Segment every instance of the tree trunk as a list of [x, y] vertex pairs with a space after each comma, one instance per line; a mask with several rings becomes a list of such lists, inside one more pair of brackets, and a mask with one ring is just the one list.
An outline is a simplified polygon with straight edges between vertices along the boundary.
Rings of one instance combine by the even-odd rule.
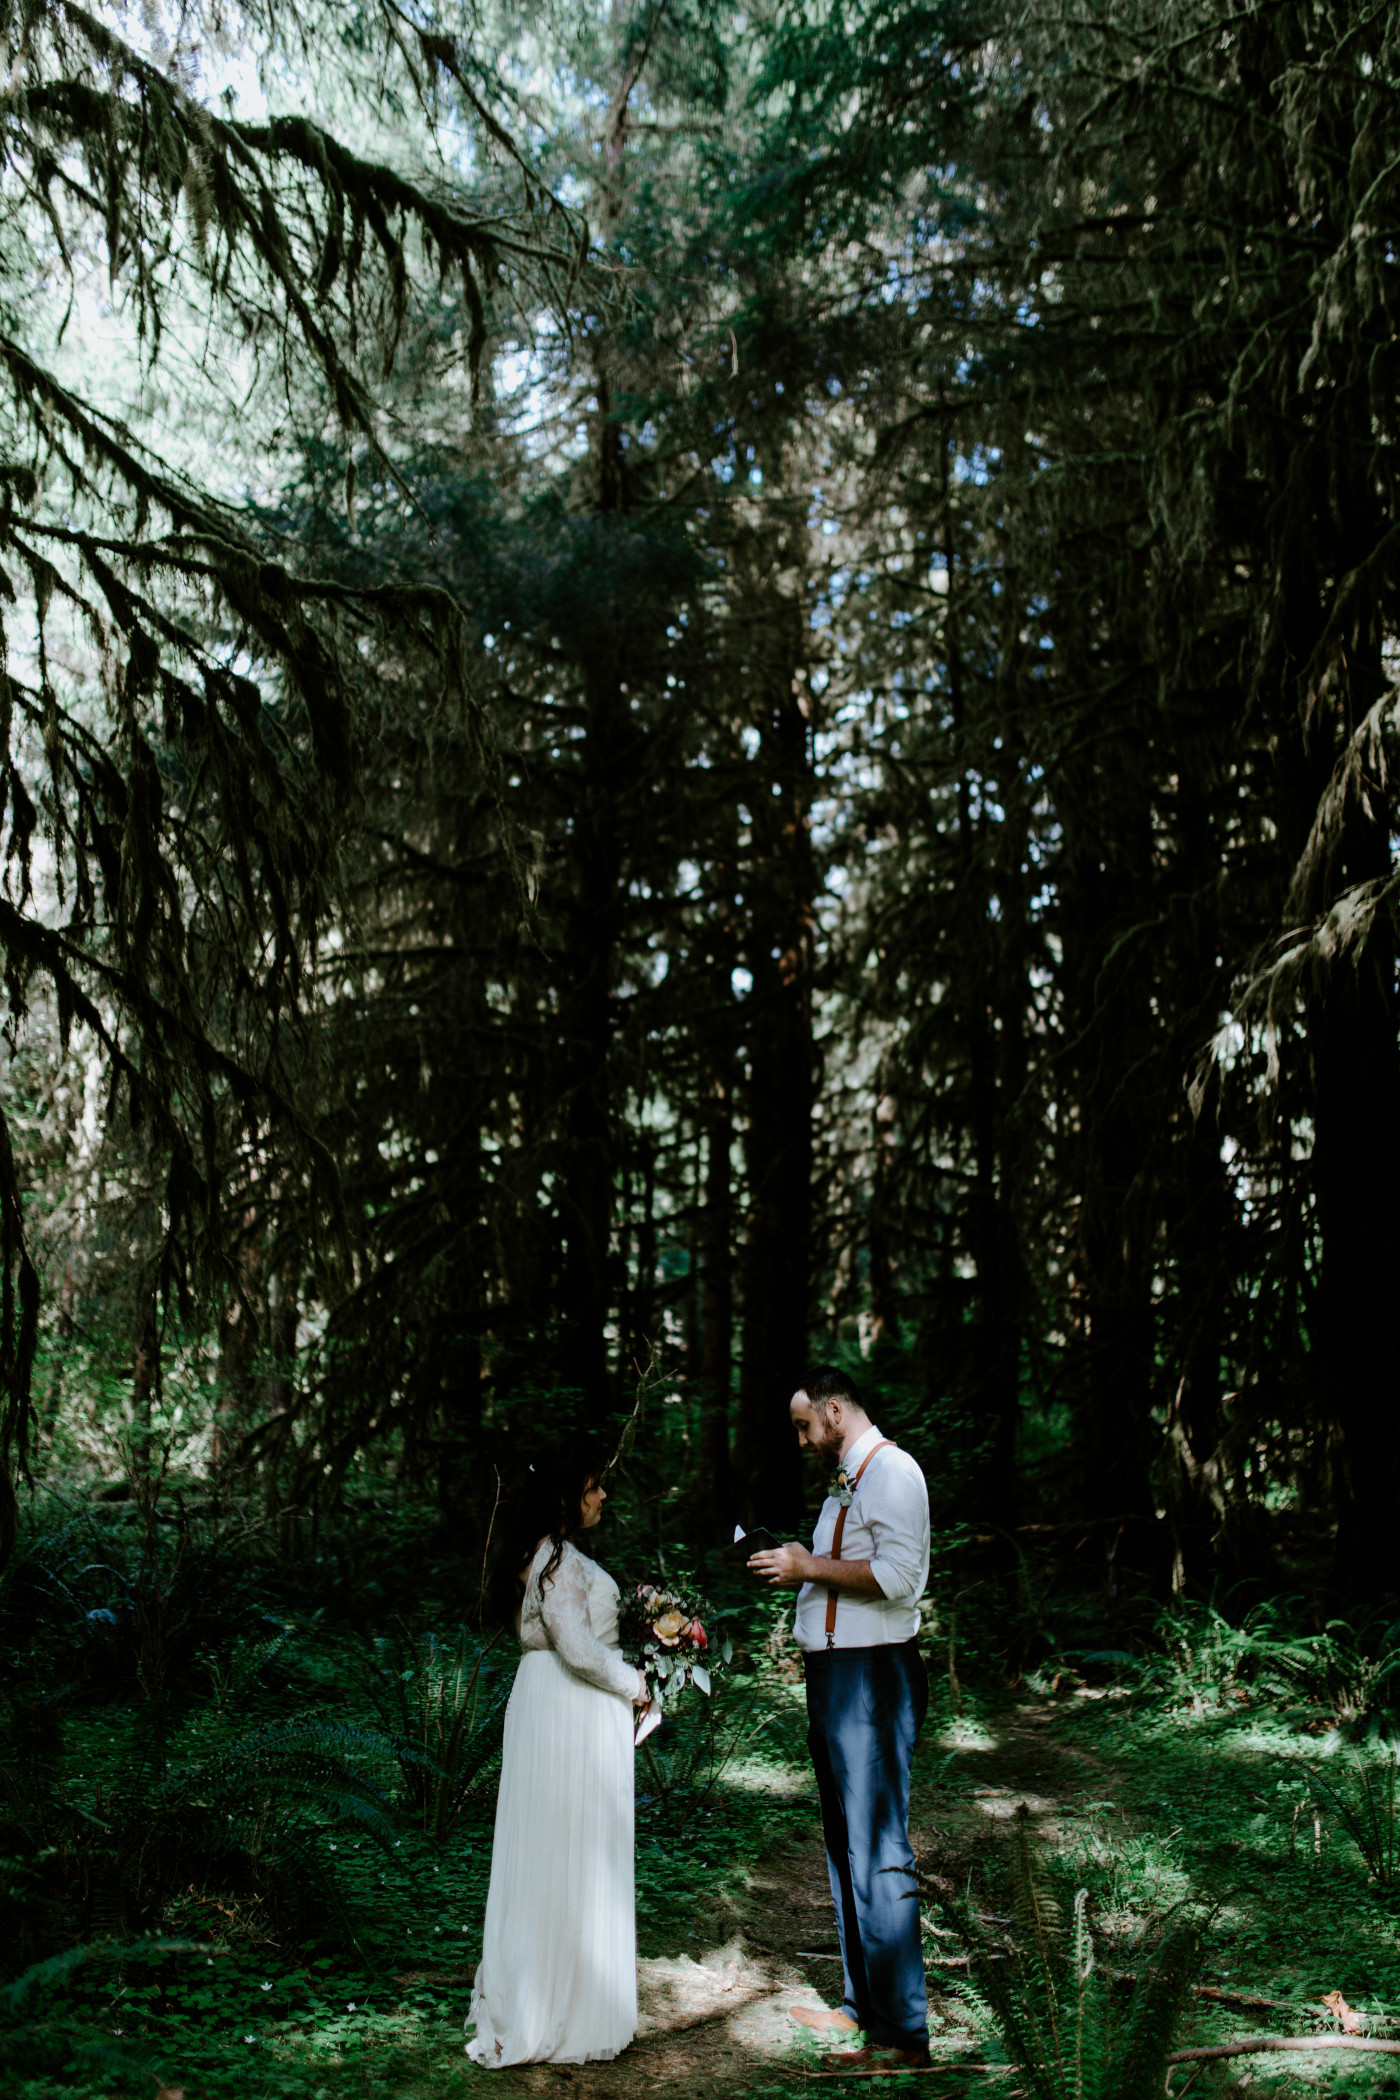
[[261, 1250], [255, 1235], [253, 1214], [244, 1217], [244, 1240], [236, 1258], [236, 1284], [225, 1305], [219, 1328], [218, 1396], [215, 1409], [214, 1455], [216, 1462], [226, 1458], [249, 1428], [252, 1409], [252, 1367], [262, 1340], [258, 1327], [258, 1307], [262, 1295]]
[[160, 1398], [161, 1374], [158, 1296], [154, 1277], [148, 1282], [143, 1278], [139, 1303], [137, 1329], [133, 1352], [132, 1387], [133, 1418], [140, 1447], [138, 1463], [143, 1471], [150, 1471], [152, 1462], [151, 1439], [153, 1431], [153, 1409]]
[[693, 1127], [693, 1163], [689, 1176], [689, 1200], [687, 1208], [687, 1235], [683, 1325], [685, 1375], [692, 1383], [692, 1391], [699, 1391], [703, 1364], [701, 1333], [701, 1250], [703, 1226], [705, 1150], [703, 1136], [703, 1117], [697, 1117]]
[[640, 1141], [641, 1159], [641, 1216], [637, 1229], [636, 1281], [631, 1291], [631, 1340], [627, 1359], [621, 1368], [624, 1383], [629, 1383], [642, 1373], [660, 1340], [655, 1313], [655, 1276], [657, 1253], [655, 1212], [656, 1146], [650, 1133], [643, 1133]]
[[893, 1190], [897, 1160], [896, 1102], [889, 1088], [891, 1075], [885, 1074], [877, 1086], [877, 1097], [871, 1119], [872, 1173], [867, 1235], [871, 1321], [871, 1354], [876, 1363], [886, 1360], [899, 1350], [901, 1335], [898, 1293], [891, 1234]]
[[[1317, 1345], [1320, 1379], [1343, 1440], [1342, 1494], [1337, 1539], [1336, 1578], [1340, 1591], [1354, 1598], [1372, 1597], [1396, 1586], [1391, 1528], [1400, 1480], [1400, 1371], [1397, 1367], [1391, 1294], [1400, 1271], [1400, 1221], [1390, 1195], [1400, 1184], [1400, 1059], [1397, 1055], [1396, 946], [1393, 922], [1381, 913], [1359, 954], [1336, 957], [1308, 1008], [1308, 1038], [1314, 1075], [1315, 1125], [1313, 1172], [1323, 1253]], [[1374, 782], [1368, 806], [1357, 797], [1345, 822], [1331, 887], [1334, 895], [1391, 873], [1390, 813]], [[1382, 688], [1379, 660], [1351, 668], [1358, 714]]]
[[[1156, 1182], [1152, 1156], [1157, 1107], [1149, 1075], [1158, 1032], [1151, 1008], [1150, 954], [1140, 929], [1151, 916], [1151, 830], [1147, 813], [1149, 754], [1136, 734], [1126, 729], [1077, 785], [1079, 807], [1068, 816], [1061, 898], [1070, 991], [1068, 1024], [1078, 1052], [1072, 1085], [1078, 1101], [1079, 1225], [1074, 1284], [1080, 1317], [1079, 1467], [1085, 1516], [1151, 1518], [1155, 1507], [1151, 1473], [1154, 1326], [1151, 1295], [1151, 1233], [1156, 1214]], [[1099, 828], [1094, 804], [1111, 778], [1117, 805], [1112, 844]]]
[[609, 1267], [614, 1175], [609, 1069], [612, 1022], [610, 983], [615, 949], [619, 868], [616, 819], [611, 790], [616, 678], [611, 666], [589, 665], [582, 791], [575, 836], [576, 890], [566, 962], [576, 974], [563, 1011], [565, 1079], [562, 1227], [565, 1241], [560, 1294], [560, 1376], [581, 1392], [587, 1417], [597, 1422], [607, 1415], [612, 1401], [607, 1359], [606, 1329], [611, 1297]]
[[[1321, 1280], [1309, 1363], [1318, 1410], [1336, 1420], [1342, 1444], [1334, 1582], [1346, 1598], [1370, 1597], [1395, 1588], [1393, 1553], [1387, 1544], [1400, 1475], [1400, 1377], [1396, 1367], [1390, 1297], [1400, 1266], [1400, 1221], [1388, 1196], [1400, 1182], [1400, 1059], [1397, 1055], [1396, 945], [1393, 921], [1380, 913], [1362, 948], [1335, 956], [1315, 983], [1305, 1009], [1315, 1108], [1312, 1176], [1321, 1246]], [[1323, 677], [1311, 660], [1325, 617], [1326, 567], [1355, 575], [1373, 553], [1385, 527], [1372, 513], [1366, 486], [1353, 476], [1338, 507], [1351, 529], [1329, 564], [1317, 536], [1286, 550], [1289, 612], [1281, 713], [1289, 734], [1281, 750], [1282, 834], [1299, 868], [1291, 912], [1317, 922], [1349, 889], [1392, 874], [1390, 801], [1383, 782], [1369, 776], [1335, 820], [1329, 852], [1307, 865], [1304, 853], [1337, 760], [1387, 682], [1381, 659], [1379, 613], [1358, 594], [1349, 642], [1341, 645]], [[1319, 487], [1312, 500], [1320, 517], [1328, 516], [1331, 491]]]
[[794, 599], [780, 598], [762, 624], [771, 653], [761, 667], [762, 739], [751, 797], [754, 861], [744, 890], [749, 912], [747, 955], [753, 980], [748, 1009], [745, 1155], [750, 1207], [743, 1258], [743, 1327], [738, 1446], [739, 1496], [746, 1521], [787, 1528], [797, 1524], [803, 1503], [799, 1453], [787, 1406], [801, 1379], [807, 1352], [814, 1077], [811, 1006], [813, 862], [809, 826], [812, 785], [807, 715], [796, 686], [802, 658], [800, 606]]
[[732, 1524], [734, 1502], [730, 1456], [730, 1402], [734, 1311], [732, 1262], [733, 1210], [731, 1155], [733, 1140], [732, 1075], [722, 1062], [711, 1074], [705, 1103], [706, 1163], [702, 1236], [702, 1419], [701, 1442], [702, 1487], [717, 1542], [726, 1542]]
[[[1325, 996], [1316, 1002], [1309, 1033], [1316, 1078], [1315, 1183], [1323, 1247], [1320, 1317], [1322, 1366], [1344, 1442], [1344, 1493], [1337, 1539], [1337, 1579], [1342, 1589], [1360, 1599], [1395, 1588], [1392, 1526], [1400, 1474], [1400, 1371], [1397, 1367], [1391, 1294], [1400, 1275], [1400, 1233], [1391, 1196], [1400, 1184], [1400, 1071], [1397, 1067], [1394, 941], [1389, 924], [1379, 926], [1355, 964], [1346, 957], [1334, 963]], [[1388, 862], [1388, 839], [1377, 825], [1373, 844], [1379, 873]]]
[[[1242, 1573], [1253, 1554], [1237, 1532], [1224, 1497], [1218, 1455], [1224, 1433], [1222, 1363], [1230, 1258], [1231, 1199], [1214, 1099], [1194, 1113], [1179, 1106], [1168, 1247], [1176, 1304], [1169, 1317], [1178, 1352], [1169, 1370], [1166, 1433], [1160, 1469], [1172, 1543], [1171, 1588], [1176, 1595], [1193, 1586], [1208, 1588], [1225, 1552], [1228, 1573]], [[1171, 884], [1184, 933], [1170, 1003], [1179, 1016], [1176, 1062], [1183, 1073], [1191, 1072], [1205, 1051], [1227, 992], [1220, 959], [1227, 946], [1220, 905], [1221, 849], [1211, 811], [1217, 788], [1214, 744], [1222, 732], [1205, 710], [1178, 748], [1176, 851]], [[1242, 711], [1239, 695], [1212, 693], [1216, 709], [1227, 699], [1235, 721]], [[1207, 633], [1204, 644], [1228, 662], [1222, 638]]]
[[[580, 1391], [589, 1420], [602, 1421], [614, 1402], [607, 1360], [606, 1329], [612, 1297], [610, 1253], [615, 1167], [609, 1068], [613, 1025], [612, 990], [621, 908], [623, 822], [618, 791], [630, 732], [624, 665], [625, 628], [621, 618], [591, 622], [584, 673], [584, 727], [582, 773], [574, 826], [574, 893], [564, 965], [574, 973], [563, 1011], [565, 1071], [563, 1226], [565, 1245], [560, 1295], [562, 1380]], [[600, 345], [594, 427], [599, 525], [625, 507], [625, 481], [619, 439]]]
[[[951, 446], [943, 447], [942, 504], [948, 596], [945, 620], [945, 649], [958, 785], [956, 835], [962, 920], [960, 991], [964, 1020], [973, 1169], [968, 1236], [975, 1270], [976, 1305], [971, 1403], [987, 1447], [977, 1486], [982, 1514], [1008, 1533], [1015, 1525], [1017, 1502], [1016, 1446], [1019, 1423], [1022, 1297], [1018, 1240], [1008, 1186], [1012, 1168], [1007, 1156], [1009, 1120], [1025, 1082], [1025, 865], [1028, 824], [1018, 762], [1020, 739], [1016, 703], [1022, 609], [1017, 571], [1009, 563], [1002, 578], [1002, 613], [994, 703], [998, 734], [991, 754], [973, 737], [966, 697], [950, 469]], [[987, 817], [972, 814], [972, 774], [985, 778], [989, 764], [1000, 772], [1000, 818], [994, 838], [986, 837]], [[996, 870], [998, 912], [992, 912], [989, 857]]]

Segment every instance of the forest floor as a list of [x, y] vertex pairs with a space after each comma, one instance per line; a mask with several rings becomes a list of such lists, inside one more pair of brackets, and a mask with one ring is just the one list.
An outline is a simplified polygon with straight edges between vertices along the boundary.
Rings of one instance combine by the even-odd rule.
[[[1386, 2016], [1400, 2001], [1400, 1916], [1389, 1893], [1372, 1888], [1342, 1835], [1298, 1815], [1300, 1768], [1330, 1746], [1250, 1711], [1134, 1712], [1131, 1699], [1082, 1693], [1063, 1705], [1011, 1703], [979, 1719], [945, 1717], [920, 1746], [911, 1825], [928, 1893], [994, 1885], [1004, 1823], [1024, 1801], [1039, 1836], [1074, 1880], [1092, 1886], [1101, 1922], [1121, 1939], [1129, 1960], [1135, 1929], [1194, 1889], [1217, 1907], [1206, 1960], [1177, 2040], [1182, 2047], [1259, 2035], [1338, 2031], [1323, 1995], [1338, 1990], [1369, 2032], [1395, 2033]], [[838, 2002], [840, 1972], [822, 1847], [816, 1826], [788, 1833], [745, 1871], [740, 1893], [716, 1892], [709, 1922], [726, 1936], [699, 1954], [653, 1953], [641, 1962], [642, 2023], [636, 2043], [614, 2064], [461, 2074], [501, 2096], [568, 2092], [582, 2100], [664, 2090], [778, 2097], [809, 2093], [829, 2081], [847, 2095], [918, 2084], [840, 2076], [848, 2044], [822, 2047], [790, 2020], [791, 2005]], [[1230, 2059], [1198, 2071], [1194, 2093], [1400, 2094], [1400, 2057], [1351, 2054]], [[957, 2093], [1006, 2089], [957, 1985], [966, 1968], [953, 1937], [939, 1939], [935, 1912], [929, 1966], [934, 2091]], [[1194, 2066], [1174, 2075], [1181, 2090]]]
[[[134, 2052], [129, 2075], [0, 2076], [0, 2100], [149, 2100], [180, 2091], [186, 2100], [505, 2100], [548, 2094], [606, 2100], [664, 2090], [798, 2100], [829, 2081], [852, 2099], [891, 2087], [964, 2095], [1006, 2092], [1005, 2062], [958, 1988], [967, 1971], [937, 1899], [967, 1892], [988, 1916], [1003, 1909], [999, 1863], [1009, 1819], [1024, 1801], [1067, 1893], [1087, 1886], [1104, 1958], [1130, 1971], [1138, 1932], [1192, 1894], [1212, 1908], [1203, 1964], [1177, 2040], [1180, 2047], [1267, 2033], [1304, 2037], [1338, 2029], [1323, 1996], [1338, 1991], [1368, 2032], [1400, 2034], [1400, 1891], [1375, 1885], [1338, 1816], [1315, 1815], [1308, 1768], [1344, 1765], [1344, 1740], [1324, 1713], [1294, 1713], [1230, 1689], [1179, 1699], [1080, 1688], [1061, 1700], [1002, 1697], [932, 1713], [916, 1761], [912, 1824], [926, 1896], [934, 2078], [858, 2082], [840, 2071], [846, 2045], [823, 2047], [790, 2020], [791, 2005], [837, 2001], [840, 1967], [810, 1775], [801, 1747], [801, 1687], [769, 1683], [763, 1743], [713, 1785], [638, 1796], [638, 1900], [642, 2022], [636, 2042], [613, 2064], [480, 2071], [464, 2059], [462, 2031], [489, 1870], [489, 1826], [466, 1828], [442, 1851], [410, 1845], [388, 1857], [349, 1840], [360, 1916], [374, 1925], [362, 1962], [312, 1939], [296, 1949], [238, 1922], [192, 1914], [181, 1929], [214, 1932], [210, 1953], [72, 1988], [71, 2011], [90, 2034]], [[1400, 2056], [1347, 2054], [1243, 2057], [1207, 2067], [1191, 2086], [1193, 2100], [1249, 2089], [1260, 2095], [1400, 2093]], [[119, 1748], [106, 1724], [80, 1747], [84, 1785]]]

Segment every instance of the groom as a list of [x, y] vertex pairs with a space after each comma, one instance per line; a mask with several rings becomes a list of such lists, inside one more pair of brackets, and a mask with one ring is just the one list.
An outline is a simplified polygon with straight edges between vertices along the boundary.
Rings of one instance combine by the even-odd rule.
[[804, 1655], [810, 1746], [820, 1795], [827, 1857], [842, 1956], [844, 1991], [841, 2009], [793, 2007], [793, 2017], [810, 2028], [847, 2033], [865, 2029], [871, 2046], [843, 2059], [894, 2069], [928, 2064], [927, 2004], [915, 1863], [908, 1832], [910, 1762], [927, 1704], [927, 1682], [915, 1639], [929, 1564], [929, 1501], [921, 1469], [871, 1424], [852, 1379], [832, 1366], [816, 1368], [790, 1401], [790, 1415], [801, 1445], [834, 1477], [816, 1526], [811, 1552], [794, 1541], [754, 1555], [747, 1565], [774, 1586], [800, 1584], [794, 1632]]

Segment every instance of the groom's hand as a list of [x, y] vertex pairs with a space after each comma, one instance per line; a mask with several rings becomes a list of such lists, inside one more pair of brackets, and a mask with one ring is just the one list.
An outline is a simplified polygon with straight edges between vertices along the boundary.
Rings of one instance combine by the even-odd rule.
[[809, 1551], [797, 1542], [788, 1542], [777, 1547], [755, 1553], [747, 1562], [749, 1570], [772, 1586], [787, 1586], [800, 1585], [809, 1579], [814, 1558]]

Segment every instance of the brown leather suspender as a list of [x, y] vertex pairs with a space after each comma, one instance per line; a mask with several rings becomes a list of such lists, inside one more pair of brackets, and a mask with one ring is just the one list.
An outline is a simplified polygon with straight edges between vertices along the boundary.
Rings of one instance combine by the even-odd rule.
[[[827, 1649], [834, 1648], [838, 1591], [832, 1586], [828, 1586], [828, 1595], [825, 1628]], [[847, 1511], [850, 1505], [846, 1504], [839, 1509], [829, 1554], [825, 1557], [839, 1561]], [[869, 1463], [881, 1449], [893, 1447], [893, 1440], [886, 1439], [879, 1442], [867, 1453], [858, 1470], [852, 1485], [852, 1498]]]

